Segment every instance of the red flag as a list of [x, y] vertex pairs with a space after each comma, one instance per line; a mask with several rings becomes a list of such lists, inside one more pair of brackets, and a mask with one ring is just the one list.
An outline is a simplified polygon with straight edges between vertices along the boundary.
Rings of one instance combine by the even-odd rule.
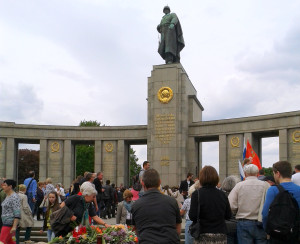
[[259, 158], [253, 149], [248, 140], [247, 141], [246, 153], [245, 158], [250, 158], [250, 161], [252, 158], [252, 160], [251, 164], [252, 163], [258, 167], [260, 169], [262, 169], [261, 164]]

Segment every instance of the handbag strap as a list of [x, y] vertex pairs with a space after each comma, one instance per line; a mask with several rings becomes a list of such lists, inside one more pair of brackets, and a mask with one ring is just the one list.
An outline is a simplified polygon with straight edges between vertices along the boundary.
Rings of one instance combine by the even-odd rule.
[[197, 190], [198, 196], [198, 202], [197, 217], [197, 222], [201, 223], [200, 222], [200, 189]]
[[26, 189], [26, 194], [29, 194], [29, 188], [33, 180], [33, 178], [32, 178], [28, 185]]

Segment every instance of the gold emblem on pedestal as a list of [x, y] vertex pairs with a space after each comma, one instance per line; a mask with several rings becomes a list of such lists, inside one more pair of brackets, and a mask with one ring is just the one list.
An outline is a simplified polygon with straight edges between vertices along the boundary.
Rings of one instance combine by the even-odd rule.
[[51, 145], [51, 151], [54, 152], [59, 152], [60, 146], [58, 142], [53, 142]]
[[234, 147], [239, 147], [239, 142], [240, 144], [239, 138], [236, 136], [235, 136], [231, 138], [231, 146]]
[[299, 143], [300, 141], [300, 131], [294, 131], [292, 135], [293, 142], [295, 143]]
[[108, 152], [112, 152], [113, 150], [113, 144], [111, 143], [107, 143], [105, 146], [105, 150]]
[[160, 88], [157, 94], [158, 100], [162, 103], [166, 104], [170, 102], [169, 101], [173, 98], [173, 92], [171, 88], [167, 87], [164, 87]]

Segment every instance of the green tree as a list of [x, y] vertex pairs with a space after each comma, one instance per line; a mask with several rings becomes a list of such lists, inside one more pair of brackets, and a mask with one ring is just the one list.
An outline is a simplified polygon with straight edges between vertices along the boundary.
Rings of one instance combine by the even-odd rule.
[[265, 172], [265, 176], [273, 176], [273, 171], [272, 167], [267, 168], [263, 167], [263, 168]]
[[131, 178], [139, 173], [141, 169], [141, 165], [137, 164], [138, 160], [139, 160], [135, 154], [136, 153], [131, 146], [130, 148], [129, 146], [129, 162], [130, 178], [130, 185], [134, 184], [133, 183], [133, 178]]
[[19, 149], [18, 152], [18, 184], [22, 184], [24, 181], [28, 176], [29, 171], [32, 171], [32, 169], [35, 173], [36, 179], [39, 179], [39, 150], [21, 149]]
[[[90, 127], [95, 126], [101, 126], [101, 124], [101, 122], [96, 121], [98, 120], [92, 121], [93, 120], [88, 121], [84, 120], [80, 122], [79, 126], [92, 126]], [[104, 125], [102, 125], [102, 126], [106, 126]]]
[[[75, 151], [76, 149], [76, 176], [81, 175], [83, 175], [86, 171], [90, 172], [94, 172], [94, 145], [77, 145]], [[92, 126], [101, 126], [101, 123], [95, 120], [95, 121], [89, 120], [91, 121], [89, 121], [84, 120], [80, 122], [79, 126], [85, 127]]]

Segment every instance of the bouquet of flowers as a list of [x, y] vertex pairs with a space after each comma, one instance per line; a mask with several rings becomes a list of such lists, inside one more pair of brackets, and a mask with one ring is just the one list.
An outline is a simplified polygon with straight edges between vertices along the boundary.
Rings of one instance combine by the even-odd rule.
[[132, 229], [131, 227], [124, 225], [120, 224], [118, 225], [114, 225], [108, 228], [104, 228], [101, 235], [106, 244], [115, 244], [134, 244], [138, 242], [138, 239], [135, 233]]
[[61, 237], [55, 237], [50, 243], [50, 244], [54, 243], [73, 244], [77, 243], [92, 244], [97, 242], [97, 238], [102, 234], [102, 229], [96, 226], [90, 226], [84, 227], [86, 226], [82, 226], [77, 228], [76, 228], [66, 236], [65, 237], [59, 236]]
[[85, 226], [78, 227], [74, 230], [64, 237], [60, 236], [61, 237], [55, 237], [49, 244], [94, 244], [98, 243], [105, 244], [134, 244], [138, 242], [137, 236], [136, 235], [132, 228], [125, 225], [116, 225], [106, 228], [101, 228], [97, 226], [89, 226], [85, 227]]

